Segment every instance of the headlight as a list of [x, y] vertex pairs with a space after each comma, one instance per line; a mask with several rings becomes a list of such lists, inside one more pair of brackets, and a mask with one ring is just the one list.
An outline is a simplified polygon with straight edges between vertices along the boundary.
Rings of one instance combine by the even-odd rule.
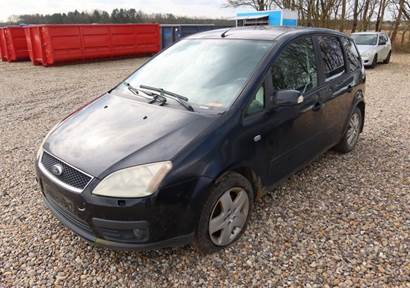
[[371, 51], [366, 51], [362, 53], [362, 57], [368, 58], [371, 54]]
[[157, 189], [164, 178], [171, 169], [173, 164], [169, 161], [161, 162], [137, 166], [117, 171], [104, 178], [97, 186], [92, 193], [96, 195], [114, 197], [134, 198], [147, 196], [153, 194]]

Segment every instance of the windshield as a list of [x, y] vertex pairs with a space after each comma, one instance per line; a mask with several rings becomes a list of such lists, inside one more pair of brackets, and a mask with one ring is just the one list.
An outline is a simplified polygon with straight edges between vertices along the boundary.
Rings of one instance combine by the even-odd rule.
[[224, 110], [232, 104], [263, 57], [273, 45], [273, 41], [236, 40], [218, 39], [187, 39], [179, 42], [160, 54], [132, 75], [125, 81], [137, 88], [143, 85], [161, 88], [188, 98], [190, 103], [203, 109], [213, 109]]
[[357, 45], [376, 45], [377, 43], [377, 35], [371, 34], [360, 34], [362, 35], [356, 34], [358, 35], [352, 35], [353, 40], [354, 40]]

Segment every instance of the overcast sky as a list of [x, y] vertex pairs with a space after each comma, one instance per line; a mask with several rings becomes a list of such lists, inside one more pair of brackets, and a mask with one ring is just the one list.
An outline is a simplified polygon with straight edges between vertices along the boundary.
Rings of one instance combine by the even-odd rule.
[[172, 13], [178, 15], [212, 17], [234, 17], [235, 13], [235, 9], [226, 8], [222, 8], [224, 0], [134, 0], [0, 0], [0, 21], [6, 21], [10, 15], [31, 14], [50, 14], [60, 12], [65, 12], [72, 11], [76, 9], [80, 11], [86, 10], [90, 11], [96, 9], [110, 11], [115, 8], [134, 8], [137, 10], [141, 10], [147, 13]]

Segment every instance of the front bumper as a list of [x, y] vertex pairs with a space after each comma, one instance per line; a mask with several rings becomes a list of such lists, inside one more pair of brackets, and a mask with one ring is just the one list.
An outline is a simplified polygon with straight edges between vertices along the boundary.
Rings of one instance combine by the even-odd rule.
[[67, 227], [86, 240], [98, 246], [103, 246], [111, 248], [132, 249], [151, 249], [180, 246], [188, 244], [192, 241], [199, 215], [197, 208], [204, 194], [208, 189], [211, 179], [204, 177], [195, 178], [162, 189], [151, 197], [132, 199], [120, 199], [96, 196], [91, 193], [92, 189], [98, 184], [99, 180], [95, 179], [80, 193], [75, 193], [66, 189], [51, 180], [41, 171], [36, 162], [37, 177], [44, 199], [45, 203], [55, 216]]
[[366, 66], [370, 66], [372, 64], [374, 56], [370, 55], [365, 55], [367, 56], [361, 56], [363, 65]]
[[[76, 220], [69, 216], [56, 205], [46, 197], [44, 197], [44, 201], [47, 206], [58, 220], [65, 226], [70, 229], [78, 235], [84, 239], [90, 242], [95, 245], [115, 249], [129, 249], [138, 250], [157, 249], [167, 247], [176, 247], [191, 243], [193, 238], [193, 233], [188, 234], [157, 242], [143, 243], [127, 243], [107, 240], [102, 238], [98, 238], [92, 231], [88, 229], [84, 229], [81, 225], [76, 224]], [[119, 222], [125, 226], [127, 226], [125, 230], [133, 229], [135, 223], [132, 224], [124, 222]]]

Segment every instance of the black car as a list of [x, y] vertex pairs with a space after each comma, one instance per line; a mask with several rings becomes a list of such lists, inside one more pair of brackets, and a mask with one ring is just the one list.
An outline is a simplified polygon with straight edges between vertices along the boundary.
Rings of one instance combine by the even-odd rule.
[[117, 86], [70, 115], [52, 129], [41, 146], [36, 161], [37, 177], [46, 204], [60, 221], [85, 239], [100, 245], [117, 248], [152, 248], [183, 245], [193, 242], [201, 251], [212, 252], [232, 244], [245, 230], [255, 200], [263, 189], [269, 189], [323, 153], [332, 148], [343, 153], [351, 151], [356, 144], [363, 127], [365, 113], [364, 93], [365, 74], [359, 54], [352, 39], [343, 34], [328, 29], [293, 28], [245, 27], [210, 31], [194, 35], [181, 41], [154, 57]]

